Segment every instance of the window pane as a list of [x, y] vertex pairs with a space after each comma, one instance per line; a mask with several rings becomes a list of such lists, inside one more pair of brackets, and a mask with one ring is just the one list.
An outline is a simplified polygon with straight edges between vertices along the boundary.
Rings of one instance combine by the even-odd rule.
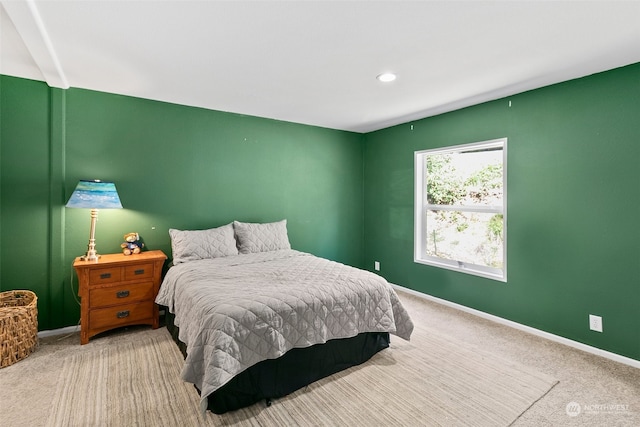
[[501, 148], [479, 151], [465, 151], [426, 155], [426, 187], [428, 204], [437, 205], [470, 206], [503, 206], [503, 153]]
[[421, 263], [507, 282], [506, 256], [507, 190], [506, 177], [507, 137], [493, 140], [414, 152], [415, 188], [414, 262]]
[[504, 222], [502, 214], [455, 211], [427, 210], [426, 217], [426, 255], [460, 262], [501, 269], [503, 265]]

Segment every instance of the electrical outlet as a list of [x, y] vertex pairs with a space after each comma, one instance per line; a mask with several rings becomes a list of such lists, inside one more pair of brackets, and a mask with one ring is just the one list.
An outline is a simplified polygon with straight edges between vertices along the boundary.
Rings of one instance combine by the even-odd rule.
[[375, 261], [374, 263], [374, 267], [375, 271], [380, 271], [380, 263], [379, 261]]
[[602, 316], [591, 315], [590, 313], [589, 317], [589, 321], [590, 329], [591, 330], [599, 332], [603, 332]]

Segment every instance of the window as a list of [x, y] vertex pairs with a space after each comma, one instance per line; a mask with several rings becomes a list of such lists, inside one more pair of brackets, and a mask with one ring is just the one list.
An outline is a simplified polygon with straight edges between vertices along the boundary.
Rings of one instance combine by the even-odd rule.
[[507, 228], [506, 195], [506, 160], [507, 138], [415, 152], [415, 242], [414, 262], [437, 266], [506, 282], [506, 232]]

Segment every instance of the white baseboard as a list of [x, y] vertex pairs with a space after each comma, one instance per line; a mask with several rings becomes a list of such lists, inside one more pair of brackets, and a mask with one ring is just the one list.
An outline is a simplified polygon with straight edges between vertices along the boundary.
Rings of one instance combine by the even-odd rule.
[[392, 284], [393, 287], [415, 296], [475, 315], [482, 318], [486, 319], [556, 342], [599, 356], [636, 368], [640, 369], [640, 361], [594, 347], [575, 341], [553, 334], [509, 320], [452, 302], [426, 294], [398, 285]]
[[50, 330], [39, 331], [37, 335], [38, 335], [39, 338], [44, 338], [46, 337], [72, 333], [80, 331], [80, 327], [81, 326], [77, 325], [75, 326], [71, 326], [58, 329]]

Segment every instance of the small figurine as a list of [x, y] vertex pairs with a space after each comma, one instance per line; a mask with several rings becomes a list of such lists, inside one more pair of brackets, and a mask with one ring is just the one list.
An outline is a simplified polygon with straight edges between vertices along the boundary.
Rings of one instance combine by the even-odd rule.
[[144, 246], [144, 243], [141, 241], [138, 233], [132, 232], [133, 233], [128, 233], [124, 235], [125, 242], [121, 244], [121, 248], [123, 248], [124, 255], [139, 254]]

